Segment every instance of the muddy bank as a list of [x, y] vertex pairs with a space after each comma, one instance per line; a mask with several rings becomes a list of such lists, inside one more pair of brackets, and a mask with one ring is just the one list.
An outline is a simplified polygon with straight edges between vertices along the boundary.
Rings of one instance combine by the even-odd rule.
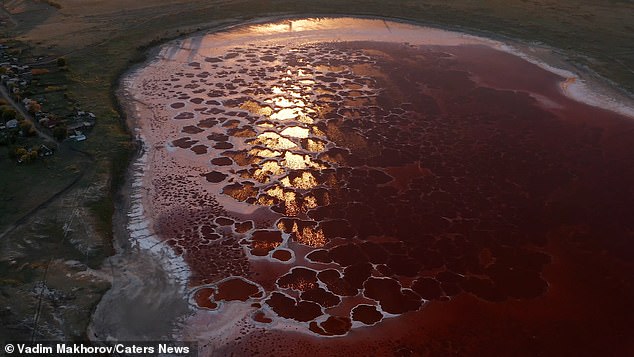
[[[176, 324], [188, 310], [183, 290], [183, 276], [187, 274], [186, 269], [173, 263], [176, 258], [170, 250], [165, 248], [155, 239], [151, 225], [146, 222], [142, 198], [143, 183], [142, 179], [147, 161], [147, 150], [141, 138], [137, 137], [140, 148], [127, 171], [125, 183], [117, 195], [113, 220], [113, 244], [116, 254], [108, 259], [104, 264], [104, 273], [111, 275], [112, 287], [102, 298], [94, 313], [88, 331], [88, 336], [92, 341], [172, 340], [178, 336]], [[131, 99], [122, 87], [116, 92], [128, 120], [128, 126], [134, 129], [137, 118], [130, 105]]]

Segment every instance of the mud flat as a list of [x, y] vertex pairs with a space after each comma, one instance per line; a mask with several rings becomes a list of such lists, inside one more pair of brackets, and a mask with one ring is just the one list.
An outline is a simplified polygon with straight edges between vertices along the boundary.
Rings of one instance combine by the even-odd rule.
[[[626, 277], [632, 276], [634, 193], [629, 185], [634, 177], [634, 125], [631, 102], [605, 89], [598, 94], [572, 72], [555, 68], [531, 56], [534, 50], [464, 34], [374, 19], [327, 18], [283, 21], [245, 26], [167, 43], [148, 63], [126, 76], [123, 89], [139, 136], [146, 150], [136, 163], [127, 227], [132, 247], [161, 267], [160, 279], [140, 271], [137, 278], [149, 284], [150, 299], [177, 307], [167, 319], [177, 338], [199, 341], [203, 355], [218, 353], [297, 355], [303, 353], [330, 355], [349, 353], [415, 355], [426, 353], [500, 354], [621, 353], [631, 350], [633, 288]], [[130, 296], [123, 287], [109, 304]], [[133, 284], [136, 297], [144, 295], [143, 283]]]

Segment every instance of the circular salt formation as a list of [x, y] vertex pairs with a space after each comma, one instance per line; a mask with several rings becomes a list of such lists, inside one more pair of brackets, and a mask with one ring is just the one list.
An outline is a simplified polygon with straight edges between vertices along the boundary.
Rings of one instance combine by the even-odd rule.
[[[565, 209], [568, 219], [599, 227], [625, 223], [621, 198], [609, 195], [613, 216], [588, 217], [559, 201], [561, 189], [572, 183], [592, 202], [603, 199], [600, 172], [606, 164], [601, 155], [611, 155], [610, 169], [633, 178], [634, 174], [620, 145], [631, 151], [633, 145], [625, 141], [606, 147], [599, 136], [631, 127], [619, 115], [572, 101], [557, 86], [564, 78], [499, 49], [499, 43], [459, 34], [400, 24], [369, 20], [332, 19], [319, 22], [308, 20], [248, 27], [169, 44], [152, 64], [138, 73], [133, 85], [138, 102], [162, 104], [154, 107], [158, 113], [152, 122], [141, 122], [142, 131], [152, 153], [151, 197], [159, 234], [190, 265], [190, 286], [222, 283], [194, 291], [193, 299], [199, 308], [222, 310], [219, 301], [243, 302], [255, 322], [295, 324], [322, 336], [346, 335], [354, 326], [380, 325], [381, 319], [419, 310], [430, 300], [444, 300], [465, 293], [493, 302], [539, 297], [548, 289], [541, 272], [550, 259], [543, 244], [558, 224], [552, 215]], [[236, 278], [223, 280], [230, 276], [248, 277], [252, 282]]]

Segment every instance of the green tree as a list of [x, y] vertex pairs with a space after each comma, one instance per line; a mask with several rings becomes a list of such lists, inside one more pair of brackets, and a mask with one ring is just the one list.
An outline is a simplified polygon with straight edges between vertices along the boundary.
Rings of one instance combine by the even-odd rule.
[[2, 118], [5, 122], [14, 119], [16, 116], [16, 111], [10, 108], [6, 109], [5, 108], [2, 112]]

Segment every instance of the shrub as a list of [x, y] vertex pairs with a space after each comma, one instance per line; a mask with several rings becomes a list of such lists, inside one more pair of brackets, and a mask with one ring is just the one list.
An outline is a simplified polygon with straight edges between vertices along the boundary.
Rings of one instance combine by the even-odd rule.
[[57, 60], [57, 66], [59, 67], [63, 67], [67, 65], [67, 62], [65, 58], [63, 57], [59, 57]]

